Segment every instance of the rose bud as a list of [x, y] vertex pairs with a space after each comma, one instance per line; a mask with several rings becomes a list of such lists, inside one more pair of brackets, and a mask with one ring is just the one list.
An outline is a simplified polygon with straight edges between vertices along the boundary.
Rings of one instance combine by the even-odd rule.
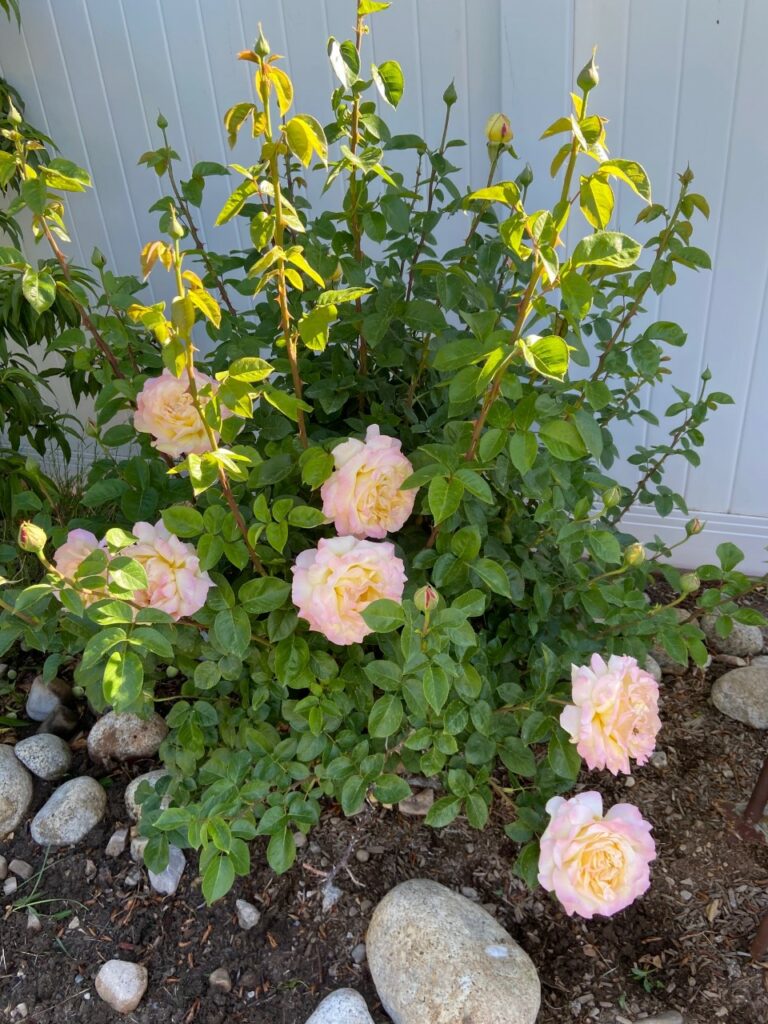
[[680, 584], [681, 593], [685, 594], [693, 592], [699, 589], [700, 585], [700, 581], [699, 577], [696, 573], [692, 572], [681, 575]]
[[503, 113], [498, 113], [491, 116], [486, 125], [486, 135], [488, 142], [494, 145], [505, 145], [512, 141], [513, 135], [509, 119]]
[[443, 102], [449, 107], [456, 103], [457, 99], [457, 92], [453, 80], [443, 93]]
[[413, 598], [415, 607], [421, 612], [425, 613], [434, 609], [439, 601], [439, 594], [431, 585], [425, 585], [417, 590]]
[[598, 68], [595, 62], [595, 52], [594, 49], [590, 60], [582, 69], [577, 78], [577, 86], [585, 93], [590, 92], [593, 88], [599, 84]]
[[626, 548], [624, 552], [624, 560], [625, 564], [631, 567], [635, 567], [641, 565], [645, 560], [646, 554], [643, 545], [639, 543], [634, 543]]
[[42, 552], [47, 542], [47, 536], [44, 530], [40, 527], [30, 522], [22, 522], [19, 529], [18, 540], [18, 544], [21, 549], [27, 552], [34, 553], [38, 553]]

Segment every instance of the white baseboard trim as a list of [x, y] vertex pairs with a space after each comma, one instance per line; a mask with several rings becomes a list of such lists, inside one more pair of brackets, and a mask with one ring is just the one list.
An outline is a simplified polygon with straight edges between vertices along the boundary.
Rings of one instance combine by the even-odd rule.
[[656, 534], [666, 543], [672, 545], [685, 536], [685, 523], [696, 517], [706, 524], [704, 530], [674, 551], [672, 562], [681, 568], [692, 568], [705, 563], [717, 564], [716, 549], [721, 542], [732, 542], [744, 552], [745, 558], [738, 568], [750, 575], [764, 575], [768, 569], [768, 517], [747, 516], [728, 513], [710, 512], [692, 509], [687, 517], [677, 512], [661, 519], [652, 509], [635, 509], [625, 515], [622, 521], [628, 530], [643, 542], [652, 540]]

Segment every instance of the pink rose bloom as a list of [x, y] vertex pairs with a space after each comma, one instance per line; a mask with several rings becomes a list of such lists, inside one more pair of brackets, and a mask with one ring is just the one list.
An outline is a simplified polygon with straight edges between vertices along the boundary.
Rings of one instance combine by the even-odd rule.
[[[76, 529], [70, 531], [64, 544], [57, 548], [53, 556], [53, 563], [58, 572], [70, 582], [74, 582], [78, 568], [88, 555], [100, 547], [106, 551], [106, 545], [104, 541], [99, 542], [94, 534], [84, 529]], [[95, 602], [101, 595], [95, 591], [90, 593], [81, 592], [81, 598], [86, 605]], [[104, 583], [106, 587], [107, 580], [105, 575]]]
[[148, 586], [146, 590], [135, 591], [133, 598], [135, 603], [164, 611], [176, 620], [195, 614], [205, 603], [208, 591], [213, 584], [207, 572], [201, 571], [195, 549], [192, 545], [183, 542], [169, 532], [160, 520], [154, 526], [145, 522], [137, 522], [130, 531], [139, 539], [137, 543], [126, 548], [120, 553], [142, 564], [148, 577]]
[[646, 891], [650, 884], [649, 864], [657, 856], [650, 825], [633, 805], [624, 803], [614, 805], [603, 818], [602, 797], [598, 792], [588, 791], [567, 800], [560, 797], [551, 798], [545, 807], [551, 819], [541, 839], [538, 881], [546, 890], [554, 892], [569, 916], [575, 914], [590, 920], [595, 915], [610, 916], [625, 908]]
[[311, 629], [323, 633], [333, 644], [346, 645], [361, 642], [371, 631], [360, 614], [371, 602], [385, 598], [401, 602], [406, 578], [402, 560], [396, 556], [394, 546], [389, 542], [377, 543], [348, 536], [320, 539], [317, 548], [299, 553], [293, 569], [292, 599], [301, 617], [307, 620]]
[[[207, 434], [189, 391], [189, 382], [186, 372], [179, 379], [166, 369], [160, 376], [147, 380], [137, 398], [137, 407], [134, 416], [134, 426], [137, 431], [152, 434], [156, 450], [175, 458], [187, 453], [204, 454], [211, 451], [211, 445]], [[194, 371], [198, 390], [210, 385], [214, 393], [218, 387], [217, 383], [204, 374]], [[209, 399], [203, 396], [200, 400], [204, 406]]]
[[333, 452], [335, 470], [321, 488], [324, 515], [333, 520], [338, 534], [381, 539], [391, 532], [401, 529], [413, 510], [417, 489], [401, 490], [400, 486], [413, 472], [412, 463], [401, 453], [401, 441], [381, 434], [378, 426], [372, 425], [367, 428], [365, 441], [350, 439], [337, 446]]
[[591, 660], [591, 666], [572, 666], [572, 693], [574, 704], [566, 707], [561, 714], [560, 723], [568, 733], [590, 769], [606, 768], [613, 774], [630, 773], [630, 757], [640, 765], [645, 764], [655, 747], [656, 737], [661, 727], [658, 711], [659, 688], [653, 677], [639, 667], [635, 658], [612, 655], [607, 663], [596, 653]]

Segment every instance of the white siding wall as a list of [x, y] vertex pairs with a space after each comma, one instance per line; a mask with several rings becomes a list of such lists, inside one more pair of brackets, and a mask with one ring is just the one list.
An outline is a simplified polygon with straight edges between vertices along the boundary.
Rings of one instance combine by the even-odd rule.
[[[658, 201], [668, 202], [675, 188], [675, 172], [691, 163], [698, 188], [712, 201], [711, 221], [699, 221], [696, 241], [714, 255], [714, 273], [682, 272], [677, 289], [650, 301], [649, 316], [680, 321], [690, 335], [685, 350], [673, 350], [674, 383], [693, 391], [702, 367], [711, 367], [718, 388], [732, 393], [737, 403], [718, 412], [709, 426], [701, 469], [692, 472], [682, 460], [672, 468], [672, 482], [710, 527], [689, 551], [692, 561], [709, 556], [716, 543], [729, 538], [747, 550], [750, 570], [761, 571], [768, 541], [768, 321], [765, 304], [768, 269], [767, 111], [768, 103], [768, 4], [761, 0], [436, 0], [394, 0], [391, 10], [373, 19], [373, 33], [365, 44], [369, 60], [399, 59], [406, 77], [406, 98], [391, 119], [395, 131], [415, 130], [433, 139], [439, 134], [443, 90], [452, 77], [459, 93], [453, 128], [471, 143], [469, 150], [455, 151], [474, 184], [484, 179], [486, 162], [482, 129], [489, 113], [502, 108], [513, 118], [518, 151], [538, 169], [534, 200], [551, 200], [546, 170], [556, 143], [536, 141], [543, 127], [563, 111], [576, 73], [597, 43], [602, 82], [594, 107], [608, 116], [613, 153], [641, 160], [650, 172]], [[86, 261], [95, 243], [118, 270], [136, 268], [138, 249], [155, 234], [155, 217], [146, 210], [160, 193], [156, 177], [135, 163], [141, 152], [158, 144], [154, 121], [159, 109], [168, 116], [172, 141], [187, 165], [199, 159], [228, 160], [219, 116], [229, 105], [250, 95], [249, 69], [232, 56], [253, 40], [260, 19], [275, 50], [286, 55], [297, 88], [296, 106], [325, 120], [331, 77], [324, 50], [326, 36], [349, 37], [353, 20], [354, 0], [22, 0], [23, 31], [0, 24], [0, 71], [26, 96], [29, 118], [56, 137], [63, 153], [90, 168], [96, 194], [72, 199], [73, 259]], [[209, 178], [203, 227], [207, 236], [227, 185]], [[217, 229], [217, 248], [245, 242], [239, 226]], [[625, 194], [619, 206], [619, 223], [629, 230], [638, 206]], [[670, 386], [654, 390], [651, 408], [661, 414], [672, 395]], [[648, 512], [630, 517], [640, 533], [659, 528]], [[627, 445], [656, 436], [652, 427], [622, 438]], [[684, 519], [670, 516], [661, 531], [671, 538]]]

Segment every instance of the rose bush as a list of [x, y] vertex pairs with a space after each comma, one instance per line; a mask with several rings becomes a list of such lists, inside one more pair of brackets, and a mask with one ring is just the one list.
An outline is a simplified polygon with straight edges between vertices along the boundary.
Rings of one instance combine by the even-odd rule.
[[[204, 897], [216, 900], [250, 867], [251, 839], [268, 836], [266, 855], [276, 872], [291, 867], [297, 832], [308, 833], [329, 799], [352, 815], [369, 799], [390, 806], [410, 794], [414, 775], [435, 779], [441, 790], [426, 823], [443, 827], [462, 813], [478, 829], [497, 813], [520, 848], [514, 870], [533, 886], [538, 878], [577, 914], [614, 913], [645, 889], [654, 848], [638, 811], [619, 804], [605, 816], [595, 793], [563, 801], [583, 765], [625, 772], [648, 757], [658, 732], [658, 689], [641, 665], [656, 644], [682, 664], [707, 660], [696, 608], [719, 611], [722, 630], [757, 616], [734, 601], [750, 587], [734, 545], [720, 545], [720, 563], [681, 575], [660, 538], [642, 547], [622, 523], [633, 504], [652, 505], [661, 517], [686, 506], [663, 478], [671, 458], [698, 464], [703, 423], [728, 397], [709, 388], [709, 373], [665, 411], [667, 433], [633, 449], [631, 482], [619, 483], [616, 424], [657, 422], [645, 395], [669, 373], [669, 348], [685, 343], [683, 328], [645, 315], [647, 298], [673, 285], [679, 272], [708, 266], [707, 256], [691, 243], [694, 219], [709, 210], [684, 170], [671, 210], [654, 201], [643, 166], [607, 153], [604, 119], [589, 108], [598, 73], [592, 60], [581, 75], [568, 112], [544, 131], [553, 180], [551, 208], [538, 210], [528, 199], [533, 171], [514, 163], [511, 123], [501, 114], [488, 123], [489, 182], [466, 195], [456, 186], [451, 116], [458, 95], [449, 85], [438, 144], [388, 130], [383, 113], [403, 96], [403, 75], [393, 59], [365, 69], [361, 49], [369, 17], [388, 3], [358, 0], [356, 40], [328, 42], [335, 79], [329, 123], [293, 110], [292, 80], [262, 34], [240, 57], [254, 73], [254, 95], [229, 109], [223, 122], [231, 145], [243, 134], [244, 163], [199, 162], [182, 178], [164, 117], [158, 119], [161, 145], [140, 158], [168, 187], [156, 205], [160, 235], [141, 251], [142, 278], [162, 269], [172, 274], [177, 295], [171, 304], [142, 302], [143, 281], [107, 271], [102, 254], [94, 253], [93, 300], [80, 286], [60, 246], [65, 193], [85, 188], [85, 173], [65, 162], [39, 174], [28, 161], [23, 125], [8, 132], [18, 199], [62, 269], [53, 285], [78, 311], [78, 324], [56, 339], [55, 350], [97, 398], [91, 433], [103, 447], [76, 515], [67, 523], [42, 506], [33, 517], [44, 578], [30, 587], [7, 586], [0, 623], [0, 654], [16, 643], [45, 654], [44, 677], [67, 672], [95, 708], [149, 714], [160, 695], [170, 732], [160, 751], [168, 776], [141, 796], [147, 865], [160, 871], [172, 845], [199, 849]], [[211, 175], [235, 180], [216, 222], [242, 219], [249, 248], [220, 254], [196, 225]], [[642, 242], [610, 226], [616, 187], [633, 195]], [[304, 179], [309, 170], [345, 192], [341, 208], [310, 208]], [[31, 265], [10, 247], [0, 254], [4, 275], [23, 277]], [[462, 225], [460, 245], [445, 246], [445, 226]], [[661, 580], [669, 598], [648, 601], [645, 590]], [[685, 599], [691, 613], [680, 622], [675, 608]]]

